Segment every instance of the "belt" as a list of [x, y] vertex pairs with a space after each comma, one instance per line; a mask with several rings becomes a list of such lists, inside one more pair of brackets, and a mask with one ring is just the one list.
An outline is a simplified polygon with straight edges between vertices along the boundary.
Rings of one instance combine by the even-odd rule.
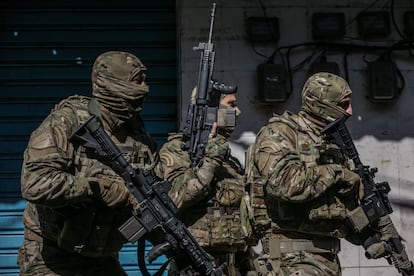
[[281, 237], [277, 234], [271, 234], [263, 239], [264, 249], [266, 244], [268, 244], [270, 240], [277, 239], [279, 242], [280, 253], [291, 253], [297, 251], [306, 251], [312, 253], [321, 253], [338, 254], [340, 250], [340, 240], [335, 238], [327, 237], [323, 239], [319, 238], [311, 239], [303, 239], [297, 238], [294, 239], [285, 237]]
[[280, 240], [280, 247], [281, 253], [288, 253], [296, 251], [307, 251], [313, 253], [325, 253], [338, 254], [340, 250], [340, 239], [328, 238], [326, 239], [316, 239], [312, 240], [300, 239], [292, 239]]

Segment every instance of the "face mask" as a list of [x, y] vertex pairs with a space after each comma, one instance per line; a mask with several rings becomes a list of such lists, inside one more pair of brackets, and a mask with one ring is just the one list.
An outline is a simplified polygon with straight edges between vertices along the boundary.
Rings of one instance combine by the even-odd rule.
[[93, 90], [92, 94], [103, 108], [107, 111], [107, 116], [110, 116], [117, 120], [126, 121], [141, 111], [144, 99], [150, 90], [146, 84], [138, 84], [132, 81], [135, 78], [142, 72], [146, 72], [146, 68], [138, 58], [132, 54], [125, 52], [107, 52], [98, 57], [94, 64], [92, 76]]
[[352, 92], [347, 82], [339, 76], [329, 73], [317, 73], [311, 76], [305, 84], [302, 93], [302, 105], [301, 109], [314, 119], [323, 125], [333, 121], [338, 118], [349, 117], [349, 114], [344, 109], [339, 106], [339, 103], [345, 98], [351, 95]]

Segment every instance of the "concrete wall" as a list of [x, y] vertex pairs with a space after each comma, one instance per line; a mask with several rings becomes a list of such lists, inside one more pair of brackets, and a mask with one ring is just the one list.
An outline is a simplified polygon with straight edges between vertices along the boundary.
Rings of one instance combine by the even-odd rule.
[[[313, 41], [311, 31], [311, 15], [315, 12], [344, 12], [346, 17], [346, 38], [336, 42], [388, 46], [401, 39], [395, 29], [391, 27], [391, 36], [367, 42], [358, 38], [356, 21], [351, 21], [358, 13], [371, 5], [372, 0], [347, 1], [297, 0], [272, 1], [268, 0], [257, 1], [218, 0], [213, 41], [216, 52], [215, 77], [226, 84], [238, 84], [238, 100], [242, 113], [237, 130], [232, 137], [232, 150], [244, 162], [244, 151], [254, 140], [255, 134], [267, 121], [273, 112], [280, 113], [287, 109], [296, 112], [300, 105], [300, 91], [307, 76], [308, 62], [293, 74], [293, 92], [285, 103], [266, 105], [257, 102], [257, 89], [256, 66], [267, 60], [255, 52], [270, 56], [277, 47]], [[407, 251], [410, 258], [414, 260], [414, 235], [412, 230], [414, 223], [414, 114], [412, 106], [414, 101], [413, 84], [411, 80], [414, 76], [414, 60], [407, 51], [394, 52], [393, 57], [405, 80], [405, 87], [400, 96], [391, 103], [371, 103], [366, 97], [369, 87], [367, 80], [366, 61], [372, 61], [379, 56], [375, 51], [360, 52], [349, 52], [348, 59], [349, 81], [353, 91], [353, 101], [354, 115], [347, 123], [363, 162], [379, 169], [376, 180], [389, 182], [392, 190], [390, 196], [394, 209], [392, 218], [401, 235], [408, 241]], [[179, 42], [181, 93], [181, 110], [183, 116], [187, 106], [191, 89], [196, 85], [200, 52], [192, 52], [192, 47], [207, 39], [210, 20], [211, 1], [182, 0], [177, 2], [179, 15]], [[344, 275], [398, 275], [395, 269], [389, 266], [385, 260], [367, 260], [362, 249], [343, 241], [340, 256]], [[280, 18], [280, 39], [277, 43], [252, 46], [246, 39], [244, 20], [250, 16], [264, 16], [260, 3], [264, 5], [267, 16]], [[402, 31], [403, 11], [414, 10], [414, 2], [406, 0], [395, 1], [395, 19]], [[311, 54], [311, 49], [302, 48], [292, 52], [291, 59], [292, 66], [298, 64]], [[340, 75], [345, 76], [343, 52], [328, 55], [328, 60], [337, 62], [340, 66]], [[368, 11], [389, 10], [389, 1], [377, 1]], [[275, 63], [280, 62], [276, 56]]]

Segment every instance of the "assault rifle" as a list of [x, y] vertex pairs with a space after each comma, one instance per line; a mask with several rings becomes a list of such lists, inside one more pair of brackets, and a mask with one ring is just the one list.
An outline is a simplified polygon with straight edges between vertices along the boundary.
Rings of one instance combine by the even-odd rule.
[[365, 233], [368, 237], [364, 244], [366, 251], [366, 258], [372, 258], [385, 257], [389, 263], [393, 265], [402, 275], [414, 275], [414, 265], [409, 259], [405, 250], [402, 240], [391, 219], [390, 215], [393, 211], [388, 195], [390, 191], [390, 187], [388, 182], [383, 182], [377, 183], [374, 181], [375, 173], [379, 170], [376, 168], [371, 168], [362, 164], [357, 150], [346, 126], [344, 118], [340, 118], [326, 126], [321, 132], [330, 141], [339, 146], [342, 152], [352, 160], [355, 166], [355, 171], [360, 176], [364, 189], [364, 194], [359, 203], [359, 207], [354, 209], [349, 217], [349, 221], [356, 233]]
[[207, 42], [200, 42], [198, 46], [192, 48], [195, 51], [202, 51], [201, 55], [197, 87], [197, 95], [195, 100], [189, 104], [187, 114], [185, 119], [180, 122], [180, 130], [187, 139], [183, 149], [188, 151], [193, 164], [197, 164], [203, 156], [205, 147], [214, 122], [218, 122], [219, 127], [225, 126], [234, 127], [236, 123], [236, 111], [228, 109], [224, 114], [219, 113], [219, 103], [221, 94], [234, 94], [237, 90], [237, 86], [227, 86], [219, 83], [213, 80], [214, 62], [215, 57], [214, 46], [212, 42], [212, 36], [214, 23], [216, 3], [212, 4], [209, 38]]
[[[144, 243], [147, 236], [146, 234], [152, 234], [159, 235], [161, 232], [162, 242], [154, 246], [147, 256], [147, 259], [150, 263], [158, 257], [164, 254], [168, 256], [182, 253], [191, 264], [192, 269], [204, 275], [222, 275], [224, 267], [214, 268], [211, 258], [192, 236], [188, 230], [181, 221], [176, 218], [177, 208], [170, 198], [168, 194], [171, 185], [168, 181], [159, 179], [146, 171], [135, 168], [131, 166], [121, 153], [119, 149], [105, 131], [99, 118], [93, 115], [73, 133], [70, 138], [71, 142], [81, 145], [96, 155], [99, 161], [109, 166], [118, 174], [122, 177], [127, 187], [139, 202], [140, 206], [140, 212], [134, 212], [130, 219], [122, 225], [119, 229], [126, 239], [131, 242], [139, 241]], [[149, 275], [146, 269], [143, 258], [140, 259], [140, 246], [138, 246], [138, 264], [143, 274]]]

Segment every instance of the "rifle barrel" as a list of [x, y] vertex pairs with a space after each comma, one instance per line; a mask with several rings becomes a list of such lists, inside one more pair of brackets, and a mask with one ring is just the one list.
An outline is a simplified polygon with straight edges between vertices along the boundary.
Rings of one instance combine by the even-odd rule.
[[212, 40], [212, 38], [214, 23], [215, 15], [216, 3], [214, 3], [212, 4], [211, 17], [210, 28], [209, 35], [208, 44], [211, 44]]

